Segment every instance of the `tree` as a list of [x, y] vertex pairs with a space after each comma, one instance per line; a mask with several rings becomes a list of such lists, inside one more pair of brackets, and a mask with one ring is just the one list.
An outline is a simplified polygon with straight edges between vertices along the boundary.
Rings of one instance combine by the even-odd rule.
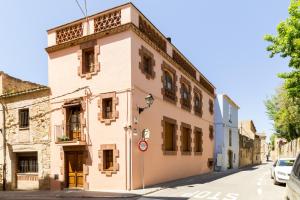
[[293, 71], [279, 74], [279, 77], [285, 79], [284, 86], [287, 91], [289, 96], [293, 98], [300, 98], [300, 8], [299, 10], [300, 4], [300, 0], [291, 0], [291, 2], [288, 10], [290, 16], [284, 21], [280, 22], [277, 28], [277, 36], [269, 35], [265, 35], [264, 40], [273, 43], [266, 48], [270, 53], [271, 58], [277, 54], [284, 58], [289, 58], [289, 66]]
[[267, 113], [269, 117], [274, 123], [273, 125], [275, 130], [279, 137], [282, 137], [290, 141], [296, 138], [300, 137], [300, 104], [299, 100], [296, 100], [289, 97], [288, 92], [284, 87], [277, 90], [277, 93], [265, 102], [266, 110], [267, 108]]

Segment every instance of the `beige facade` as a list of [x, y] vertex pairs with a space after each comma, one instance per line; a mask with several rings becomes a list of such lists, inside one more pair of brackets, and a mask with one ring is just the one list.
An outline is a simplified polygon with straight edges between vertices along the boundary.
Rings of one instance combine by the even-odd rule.
[[239, 127], [240, 143], [239, 147], [240, 149], [239, 154], [240, 158], [239, 165], [241, 167], [248, 166], [254, 164], [253, 159], [253, 158], [255, 154], [255, 139], [256, 129], [252, 120], [247, 120], [249, 121], [243, 121], [239, 122]]
[[[48, 189], [50, 186], [49, 172], [50, 174], [50, 139], [49, 135], [50, 121], [49, 99], [50, 91], [48, 87], [20, 80], [1, 72], [0, 77], [1, 83], [0, 87], [2, 92], [0, 96], [0, 100], [3, 105], [5, 105], [5, 127], [3, 127], [3, 113], [1, 110], [0, 121], [0, 127], [3, 134], [4, 130], [6, 134], [6, 189], [18, 190], [37, 189]], [[5, 162], [4, 161], [3, 136], [0, 139], [0, 159], [1, 157], [0, 164], [2, 170]], [[3, 183], [3, 171], [1, 171], [1, 183]]]
[[[151, 23], [133, 4], [129, 3], [89, 17], [89, 21], [82, 19], [61, 26], [48, 31], [48, 45], [47, 50], [49, 58], [49, 84], [53, 97], [60, 97], [51, 102], [51, 163], [51, 189], [76, 188], [82, 188], [88, 190], [119, 189], [125, 190], [141, 188], [143, 184], [143, 177], [146, 186], [194, 175], [210, 172], [213, 168], [214, 130], [214, 106], [215, 88], [177, 49], [171, 42], [154, 27]], [[142, 137], [142, 132], [146, 129], [150, 130], [150, 137], [147, 141], [149, 146], [148, 150], [143, 153], [138, 148], [138, 144]], [[154, 103], [149, 108], [146, 104], [145, 97], [150, 94], [154, 99]]]

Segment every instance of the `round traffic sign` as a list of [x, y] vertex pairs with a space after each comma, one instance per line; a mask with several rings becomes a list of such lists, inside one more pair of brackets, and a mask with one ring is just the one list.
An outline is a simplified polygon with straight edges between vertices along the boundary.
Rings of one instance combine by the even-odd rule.
[[140, 140], [138, 144], [138, 147], [140, 151], [145, 152], [148, 148], [148, 143], [144, 140]]

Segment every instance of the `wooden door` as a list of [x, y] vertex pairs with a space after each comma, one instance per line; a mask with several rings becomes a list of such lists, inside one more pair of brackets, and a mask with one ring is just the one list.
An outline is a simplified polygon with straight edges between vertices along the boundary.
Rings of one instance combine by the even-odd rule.
[[71, 188], [83, 187], [83, 153], [81, 152], [68, 152], [66, 153], [67, 171], [67, 179], [68, 187]]

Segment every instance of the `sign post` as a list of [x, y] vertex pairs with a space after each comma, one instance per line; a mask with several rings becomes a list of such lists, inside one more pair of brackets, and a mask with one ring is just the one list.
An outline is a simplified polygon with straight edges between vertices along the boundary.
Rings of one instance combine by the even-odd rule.
[[144, 152], [147, 151], [148, 147], [148, 143], [145, 141], [144, 137], [139, 141], [138, 146], [139, 149], [142, 153], [142, 183], [143, 191], [145, 186], [144, 179]]

